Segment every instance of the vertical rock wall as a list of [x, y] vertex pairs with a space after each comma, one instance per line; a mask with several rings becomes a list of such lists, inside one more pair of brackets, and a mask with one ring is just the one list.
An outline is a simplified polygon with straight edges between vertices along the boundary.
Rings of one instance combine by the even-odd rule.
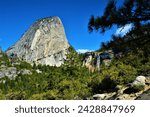
[[63, 25], [59, 17], [47, 17], [49, 18], [44, 18], [37, 21], [28, 29], [18, 42], [8, 49], [6, 52], [9, 55], [11, 55], [11, 53], [16, 53], [19, 58], [24, 60], [32, 64], [34, 63], [39, 64], [54, 66], [59, 66], [64, 63], [64, 61], [66, 58], [66, 54], [68, 53], [68, 49], [70, 46], [67, 40], [64, 29]]

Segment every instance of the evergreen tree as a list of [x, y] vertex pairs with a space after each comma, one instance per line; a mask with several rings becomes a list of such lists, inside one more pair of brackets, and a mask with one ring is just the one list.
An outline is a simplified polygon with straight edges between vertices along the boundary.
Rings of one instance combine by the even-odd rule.
[[127, 24], [133, 23], [136, 28], [140, 27], [141, 24], [146, 21], [150, 20], [150, 0], [124, 0], [124, 2], [122, 6], [121, 7], [117, 7], [116, 3], [118, 2], [115, 0], [110, 0], [105, 9], [103, 16], [99, 17], [97, 17], [91, 16], [91, 17], [88, 24], [88, 28], [91, 33], [94, 30], [101, 31], [103, 33], [107, 30], [111, 28], [114, 25], [118, 26], [116, 27], [121, 27], [126, 25]]

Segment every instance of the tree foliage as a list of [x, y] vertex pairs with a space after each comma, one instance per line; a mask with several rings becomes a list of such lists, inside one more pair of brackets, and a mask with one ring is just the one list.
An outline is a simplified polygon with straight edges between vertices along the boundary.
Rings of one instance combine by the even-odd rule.
[[103, 16], [97, 16], [99, 17], [91, 16], [91, 17], [88, 24], [88, 28], [90, 32], [94, 30], [101, 31], [103, 33], [107, 30], [111, 28], [114, 24], [115, 25], [119, 27], [125, 26], [127, 24], [133, 23], [136, 28], [140, 27], [141, 24], [146, 21], [150, 20], [150, 1], [148, 0], [124, 0], [124, 2], [121, 7], [117, 7], [117, 1], [115, 0], [110, 0], [105, 9]]
[[101, 47], [100, 51], [101, 50], [103, 50], [114, 49], [112, 50], [116, 53], [122, 52], [124, 54], [132, 51], [133, 52], [136, 54], [140, 52], [141, 51], [143, 51], [144, 56], [148, 58], [150, 51], [149, 47], [150, 43], [150, 24], [148, 23], [149, 24], [142, 25], [140, 29], [133, 29], [125, 35], [122, 37], [123, 36], [112, 35], [112, 39], [110, 41], [103, 43], [105, 42], [102, 42]]

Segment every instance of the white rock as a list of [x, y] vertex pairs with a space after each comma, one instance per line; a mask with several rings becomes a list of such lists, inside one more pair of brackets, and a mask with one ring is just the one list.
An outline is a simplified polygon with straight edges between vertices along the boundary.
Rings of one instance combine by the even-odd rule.
[[134, 80], [133, 85], [145, 85], [146, 79], [146, 77], [144, 76], [138, 76], [137, 78], [136, 76], [135, 82]]
[[105, 99], [106, 95], [104, 94], [95, 94], [97, 95], [93, 95], [93, 99], [97, 100], [101, 100]]
[[36, 71], [38, 73], [42, 73], [42, 70], [41, 72], [38, 68]]
[[33, 73], [31, 71], [26, 69], [23, 69], [19, 71], [20, 74], [25, 75], [31, 75]]

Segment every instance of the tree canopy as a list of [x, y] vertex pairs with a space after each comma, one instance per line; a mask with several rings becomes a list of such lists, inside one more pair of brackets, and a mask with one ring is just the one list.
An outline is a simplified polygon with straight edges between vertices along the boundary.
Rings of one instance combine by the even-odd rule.
[[110, 0], [107, 5], [104, 12], [103, 16], [97, 16], [99, 17], [91, 16], [91, 17], [88, 24], [88, 28], [91, 33], [93, 30], [100, 31], [102, 33], [109, 29], [114, 25], [118, 26], [116, 27], [121, 27], [126, 25], [132, 23], [134, 27], [140, 27], [141, 24], [149, 20], [150, 20], [150, 0], [124, 0], [124, 2], [119, 8], [117, 5], [117, 1], [115, 0]]

